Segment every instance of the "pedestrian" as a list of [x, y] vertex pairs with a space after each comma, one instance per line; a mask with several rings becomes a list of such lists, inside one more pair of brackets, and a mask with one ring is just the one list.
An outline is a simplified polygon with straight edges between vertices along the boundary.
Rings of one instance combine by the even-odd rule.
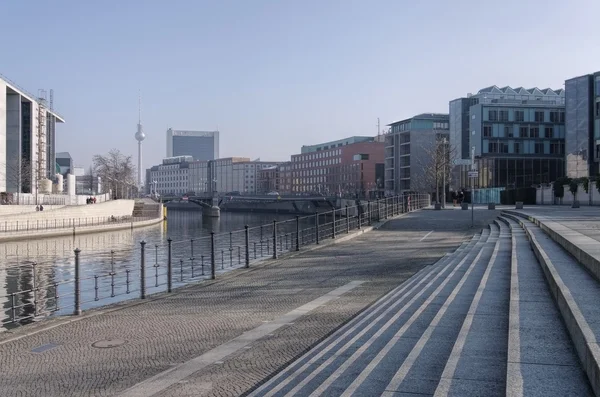
[[41, 204], [39, 210], [42, 211], [44, 210], [43, 204], [42, 206]]
[[454, 190], [452, 193], [453, 206], [456, 207], [457, 203], [457, 194]]

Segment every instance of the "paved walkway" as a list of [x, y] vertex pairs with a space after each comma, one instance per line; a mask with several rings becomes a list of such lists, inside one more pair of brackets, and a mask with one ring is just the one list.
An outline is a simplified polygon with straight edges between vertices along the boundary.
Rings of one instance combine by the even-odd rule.
[[[242, 394], [268, 378], [423, 267], [434, 262], [473, 234], [470, 217], [460, 211], [420, 211], [389, 222], [379, 229], [348, 241], [273, 262], [269, 261], [248, 270], [237, 271], [214, 282], [184, 288], [172, 294], [101, 311], [92, 311], [79, 318], [49, 320], [0, 335], [0, 389], [5, 396], [106, 396], [113, 395], [136, 396], [236, 396]], [[479, 227], [489, 223], [498, 213], [489, 211], [478, 214], [476, 221]]]

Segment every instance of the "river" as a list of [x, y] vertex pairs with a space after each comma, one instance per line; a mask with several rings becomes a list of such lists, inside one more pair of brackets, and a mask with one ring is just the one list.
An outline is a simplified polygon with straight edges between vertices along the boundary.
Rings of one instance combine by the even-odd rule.
[[[141, 242], [146, 241], [144, 252], [145, 290], [149, 293], [166, 291], [167, 278], [168, 238], [172, 239], [172, 278], [174, 287], [210, 276], [211, 231], [215, 233], [214, 244], [216, 273], [224, 272], [245, 264], [245, 225], [249, 225], [249, 259], [253, 261], [271, 256], [273, 247], [273, 220], [277, 221], [278, 251], [295, 250], [296, 218], [289, 215], [231, 213], [223, 212], [219, 218], [204, 218], [201, 211], [173, 211], [168, 212], [168, 220], [162, 224], [136, 229], [51, 238], [40, 238], [0, 244], [0, 303], [4, 309], [0, 313], [0, 330], [47, 315], [72, 313], [74, 308], [75, 249], [81, 250], [79, 255], [81, 287], [81, 306], [83, 310], [141, 296]], [[314, 216], [300, 218], [300, 244], [314, 242]], [[321, 216], [319, 222], [324, 231], [331, 220]]]

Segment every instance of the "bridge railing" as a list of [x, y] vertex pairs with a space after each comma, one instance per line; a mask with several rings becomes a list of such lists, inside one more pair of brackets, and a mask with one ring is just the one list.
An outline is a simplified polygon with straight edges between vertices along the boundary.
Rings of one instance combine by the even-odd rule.
[[[310, 245], [323, 244], [395, 216], [430, 206], [430, 195], [414, 194], [390, 197], [307, 216], [298, 216], [290, 219], [223, 233], [183, 240], [152, 243], [142, 241], [139, 245], [110, 251], [82, 251], [77, 248], [62, 266], [51, 266], [51, 262], [25, 263], [4, 270], [26, 275], [21, 291], [0, 296], [4, 308], [0, 313], [0, 324], [22, 324], [40, 316], [51, 314], [78, 314], [85, 310], [133, 298], [144, 298], [151, 293], [170, 292], [176, 288], [192, 282], [217, 278], [233, 269], [248, 268], [261, 261], [299, 251]], [[136, 250], [139, 254], [139, 262], [133, 262], [129, 259]]]

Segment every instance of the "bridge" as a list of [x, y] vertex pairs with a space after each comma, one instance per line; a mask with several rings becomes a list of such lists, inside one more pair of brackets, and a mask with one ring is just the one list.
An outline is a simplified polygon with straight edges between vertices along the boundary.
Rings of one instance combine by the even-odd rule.
[[210, 210], [216, 213], [216, 209], [228, 211], [251, 212], [273, 212], [294, 214], [300, 214], [327, 211], [340, 207], [337, 197], [317, 196], [293, 196], [259, 195], [248, 196], [242, 195], [222, 195], [211, 197], [208, 195], [193, 195], [188, 196], [169, 196], [161, 198], [162, 203], [190, 203], [201, 207], [206, 211]]

